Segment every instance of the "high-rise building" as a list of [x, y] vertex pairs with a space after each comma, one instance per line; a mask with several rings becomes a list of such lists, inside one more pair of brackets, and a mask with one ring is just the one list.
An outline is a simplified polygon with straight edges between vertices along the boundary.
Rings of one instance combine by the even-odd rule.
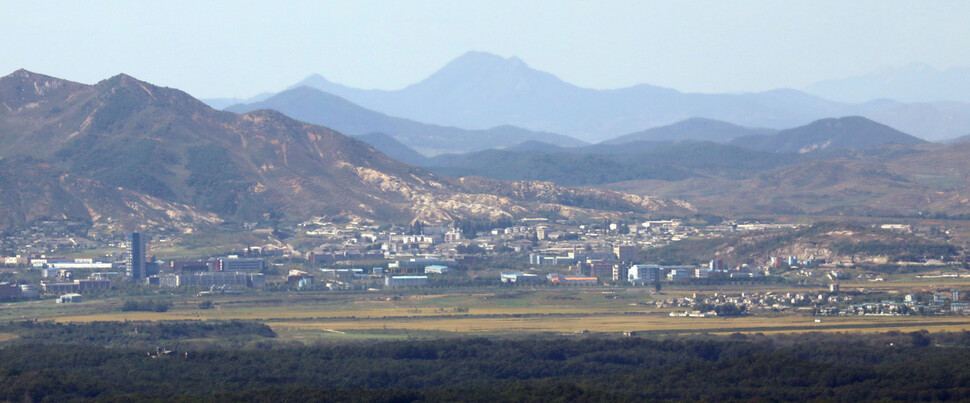
[[127, 235], [128, 245], [128, 250], [126, 255], [127, 273], [127, 277], [128, 277], [134, 280], [139, 280], [145, 276], [145, 244], [140, 233], [132, 232]]
[[638, 256], [639, 248], [634, 245], [614, 245], [613, 252], [616, 258], [621, 261], [628, 262], [633, 262], [638, 260]]

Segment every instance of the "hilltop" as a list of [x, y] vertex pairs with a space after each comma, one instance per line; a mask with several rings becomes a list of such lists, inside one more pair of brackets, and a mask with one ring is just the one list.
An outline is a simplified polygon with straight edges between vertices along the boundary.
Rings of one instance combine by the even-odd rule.
[[739, 137], [758, 135], [772, 134], [777, 131], [770, 129], [760, 129], [744, 127], [712, 119], [700, 118], [691, 118], [673, 124], [649, 129], [642, 131], [621, 136], [602, 142], [602, 144], [624, 144], [639, 141], [671, 141], [684, 140], [726, 142]]
[[756, 150], [773, 152], [802, 153], [820, 150], [845, 149], [866, 149], [889, 144], [917, 145], [926, 142], [890, 127], [859, 116], [850, 117], [822, 119], [800, 127], [784, 130], [774, 134], [739, 137], [731, 141], [732, 144]]

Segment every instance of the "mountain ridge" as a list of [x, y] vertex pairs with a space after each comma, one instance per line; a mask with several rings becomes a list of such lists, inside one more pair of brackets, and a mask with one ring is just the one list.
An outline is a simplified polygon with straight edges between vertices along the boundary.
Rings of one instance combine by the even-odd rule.
[[668, 141], [685, 140], [726, 142], [738, 137], [754, 135], [775, 133], [777, 131], [770, 129], [750, 128], [707, 118], [694, 117], [671, 124], [621, 136], [605, 141], [599, 144], [622, 144], [637, 141]]
[[962, 67], [955, 67], [944, 70], [937, 69], [926, 64], [913, 63], [901, 66], [889, 66], [880, 68], [864, 75], [821, 81], [806, 87], [805, 91], [825, 98], [847, 102], [865, 102], [878, 99], [890, 99], [910, 103], [924, 103], [946, 101], [970, 102], [970, 68]]
[[[458, 180], [443, 178], [389, 158], [363, 142], [324, 127], [300, 122], [274, 111], [262, 110], [241, 115], [215, 110], [180, 90], [155, 86], [123, 74], [90, 85], [53, 81], [47, 76], [18, 73], [0, 79], [0, 127], [0, 159], [29, 156], [82, 181], [85, 187], [76, 192], [94, 192], [92, 197], [112, 198], [105, 189], [119, 189], [150, 197], [152, 203], [176, 203], [198, 209], [201, 214], [215, 214], [218, 220], [247, 220], [264, 221], [299, 220], [314, 216], [327, 218], [354, 217], [400, 222], [414, 220], [440, 222], [463, 218], [489, 219], [545, 213], [575, 212], [585, 209], [541, 200], [512, 199], [491, 194], [469, 192]], [[657, 209], [673, 212], [689, 212], [689, 204], [580, 189], [564, 189], [548, 183], [547, 197], [558, 192], [590, 195], [587, 200], [601, 200], [605, 206], [624, 205], [624, 210], [648, 214]], [[23, 217], [24, 204], [11, 202], [3, 213]], [[94, 224], [110, 222], [114, 218], [99, 214]], [[180, 223], [191, 227], [191, 219]], [[21, 187], [31, 182], [14, 182]]]
[[452, 152], [467, 152], [513, 145], [529, 140], [543, 141], [565, 146], [578, 146], [586, 143], [570, 137], [552, 133], [536, 132], [507, 125], [501, 125], [482, 130], [471, 130], [428, 124], [376, 112], [353, 103], [339, 96], [306, 86], [300, 86], [280, 93], [261, 102], [236, 105], [224, 109], [231, 112], [242, 113], [260, 109], [273, 109], [299, 120], [332, 128], [346, 134], [359, 135], [377, 132], [388, 134], [409, 147], [428, 155]]
[[[482, 52], [468, 52], [422, 80], [397, 90], [363, 90], [330, 82], [315, 74], [300, 82], [344, 98], [363, 107], [389, 115], [431, 124], [477, 130], [508, 124], [531, 130], [563, 134], [593, 143], [611, 139], [623, 133], [633, 133], [695, 117], [709, 118], [747, 127], [760, 127], [778, 130], [807, 124], [815, 120], [837, 116], [860, 115], [932, 141], [947, 139], [965, 134], [970, 128], [970, 103], [928, 103], [924, 109], [897, 114], [891, 109], [909, 106], [901, 103], [870, 102], [855, 104], [833, 101], [793, 89], [781, 89], [761, 92], [734, 94], [683, 93], [673, 89], [644, 84], [619, 89], [597, 90], [579, 87], [564, 81], [552, 74], [532, 69], [522, 59], [501, 57]], [[948, 120], [926, 119], [927, 114], [951, 116]]]

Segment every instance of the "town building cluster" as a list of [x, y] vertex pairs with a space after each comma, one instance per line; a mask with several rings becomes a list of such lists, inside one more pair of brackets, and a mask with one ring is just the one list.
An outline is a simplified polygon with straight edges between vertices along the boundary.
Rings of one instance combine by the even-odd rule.
[[[803, 277], [832, 284], [833, 290], [817, 293], [751, 293], [699, 295], [692, 298], [664, 299], [653, 302], [659, 308], [684, 308], [684, 315], [708, 315], [725, 306], [744, 307], [746, 312], [812, 309], [819, 315], [869, 315], [954, 312], [970, 311], [958, 297], [950, 296], [941, 300], [917, 297], [914, 301], [853, 301], [859, 296], [838, 292], [838, 282], [847, 278], [843, 270], [819, 257], [769, 256], [759, 263], [729, 265], [719, 256], [708, 256], [704, 262], [661, 263], [644, 258], [643, 251], [687, 239], [718, 238], [730, 233], [749, 231], [760, 233], [787, 230], [798, 226], [787, 224], [727, 223], [703, 226], [687, 225], [679, 219], [651, 220], [633, 224], [610, 223], [574, 225], [537, 218], [493, 228], [470, 225], [437, 225], [383, 226], [360, 222], [336, 223], [320, 218], [296, 226], [304, 251], [282, 243], [256, 246], [214, 257], [161, 261], [148, 254], [149, 238], [141, 233], [127, 233], [123, 241], [105, 239], [107, 244], [83, 245], [90, 248], [119, 247], [124, 251], [99, 258], [67, 259], [44, 254], [15, 255], [0, 258], [3, 265], [40, 273], [40, 281], [0, 283], [0, 299], [36, 298], [43, 295], [64, 297], [59, 302], [72, 302], [111, 290], [120, 282], [158, 287], [202, 289], [202, 294], [266, 288], [348, 290], [393, 289], [423, 287], [484, 285], [527, 286], [627, 286], [659, 290], [663, 284], [710, 284], [757, 280], [783, 272], [790, 278]], [[250, 231], [268, 234], [273, 231], [252, 226]], [[158, 242], [170, 242], [175, 239], [169, 235]], [[913, 229], [891, 227], [894, 232]]]
[[[533, 276], [554, 285], [590, 285], [627, 282], [647, 286], [662, 281], [679, 281], [714, 276], [759, 276], [764, 273], [741, 266], [728, 270], [718, 264], [709, 268], [691, 265], [650, 265], [640, 261], [639, 252], [644, 248], [664, 245], [689, 237], [719, 236], [726, 231], [738, 230], [736, 226], [726, 225], [701, 228], [685, 225], [679, 220], [653, 220], [636, 224], [570, 225], [539, 219], [523, 220], [521, 224], [466, 233], [461, 226], [420, 225], [404, 228], [355, 222], [339, 224], [323, 219], [313, 219], [298, 225], [297, 229], [309, 240], [319, 239], [318, 246], [302, 252], [273, 245], [251, 246], [243, 253], [210, 258], [160, 261], [147, 253], [150, 240], [140, 232], [127, 233], [122, 243], [105, 238], [106, 243], [86, 247], [121, 247], [124, 252], [99, 259], [61, 259], [43, 254], [3, 257], [2, 262], [9, 267], [19, 267], [42, 272], [42, 281], [34, 284], [12, 284], [21, 290], [19, 294], [7, 290], [11, 298], [38, 293], [57, 295], [71, 293], [87, 294], [110, 290], [118, 281], [162, 287], [191, 287], [207, 289], [262, 288], [268, 283], [267, 270], [267, 258], [305, 259], [305, 267], [291, 269], [282, 276], [282, 282], [303, 290], [317, 285], [334, 290], [381, 286], [391, 288], [427, 286], [442, 278], [452, 278], [468, 267], [488, 268], [496, 255], [527, 256], [529, 260], [511, 264], [517, 271], [495, 267], [495, 282], [513, 284], [536, 283]], [[170, 242], [173, 238], [170, 233], [158, 241]], [[252, 225], [253, 233], [261, 230]]]

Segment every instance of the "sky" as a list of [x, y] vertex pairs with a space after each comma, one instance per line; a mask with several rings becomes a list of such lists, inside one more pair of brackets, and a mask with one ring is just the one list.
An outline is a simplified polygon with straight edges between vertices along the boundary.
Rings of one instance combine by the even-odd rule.
[[341, 84], [361, 88], [398, 89], [424, 79], [452, 59], [472, 50], [519, 57], [528, 65], [583, 87], [605, 89], [650, 84], [691, 92], [742, 92], [804, 87], [816, 81], [862, 75], [883, 67], [923, 63], [939, 69], [970, 65], [970, 1], [630, 1], [506, 0], [460, 1], [361, 0], [345, 1], [56, 1], [35, 2], [0, 0], [0, 76], [24, 68], [35, 72], [89, 84], [122, 72], [157, 85], [179, 88], [199, 98], [248, 97], [264, 91], [279, 91], [314, 73]]

